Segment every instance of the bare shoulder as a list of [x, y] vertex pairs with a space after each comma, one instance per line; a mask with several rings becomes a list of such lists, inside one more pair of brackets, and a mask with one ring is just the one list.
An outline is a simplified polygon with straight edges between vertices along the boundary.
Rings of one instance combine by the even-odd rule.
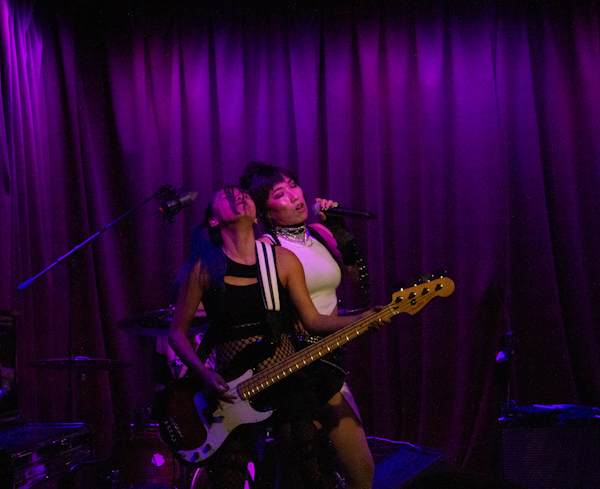
[[184, 283], [185, 283], [189, 286], [196, 287], [201, 290], [205, 290], [209, 286], [210, 282], [210, 274], [207, 268], [203, 266], [200, 259], [188, 272], [184, 279]]
[[280, 279], [285, 287], [288, 285], [288, 280], [292, 277], [298, 277], [303, 276], [304, 271], [301, 263], [294, 253], [280, 246], [275, 246], [275, 254], [277, 265], [277, 271]]
[[337, 242], [330, 229], [321, 223], [314, 223], [309, 226], [310, 228], [315, 230], [323, 239], [329, 251], [335, 259], [339, 262], [341, 262], [341, 256], [337, 248]]
[[309, 228], [315, 229], [320, 235], [326, 238], [329, 238], [334, 239], [332, 234], [331, 232], [324, 224], [320, 223], [314, 223], [309, 225]]
[[287, 262], [285, 263], [289, 262], [298, 261], [298, 259], [294, 253], [285, 248], [281, 246], [276, 246], [274, 247], [275, 251], [275, 256], [278, 261]]
[[299, 260], [296, 255], [292, 252], [281, 246], [275, 246], [275, 258], [276, 256], [278, 270], [284, 271], [291, 271], [297, 268], [302, 266]]

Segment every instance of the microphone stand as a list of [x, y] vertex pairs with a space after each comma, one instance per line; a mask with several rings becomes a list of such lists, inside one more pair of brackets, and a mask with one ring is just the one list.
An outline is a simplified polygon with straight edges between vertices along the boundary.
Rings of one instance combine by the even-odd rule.
[[[17, 289], [22, 291], [37, 279], [68, 258], [75, 253], [90, 244], [115, 224], [153, 199], [163, 198], [171, 193], [171, 185], [166, 185], [159, 188], [156, 192], [141, 203], [133, 207], [92, 235], [81, 243], [77, 245], [45, 269], [17, 286]], [[73, 362], [73, 346], [72, 295], [72, 286], [70, 282], [73, 276], [74, 266], [74, 259], [69, 261], [69, 307], [68, 330], [68, 366], [67, 370], [68, 374], [67, 387], [67, 418], [69, 423], [72, 422], [73, 396], [72, 382]]]

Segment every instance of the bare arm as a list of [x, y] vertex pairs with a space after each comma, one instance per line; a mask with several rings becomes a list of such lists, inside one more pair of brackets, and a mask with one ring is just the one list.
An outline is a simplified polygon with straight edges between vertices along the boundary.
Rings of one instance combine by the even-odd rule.
[[367, 315], [369, 313], [353, 316], [325, 316], [318, 313], [309, 295], [306, 285], [303, 267], [297, 257], [291, 252], [281, 247], [276, 247], [277, 270], [281, 281], [288, 291], [304, 326], [309, 333], [317, 335], [325, 335], [343, 328]]
[[204, 286], [207, 280], [206, 274], [201, 269], [200, 261], [188, 274], [184, 279], [178, 298], [173, 319], [169, 332], [169, 344], [185, 365], [203, 381], [205, 390], [210, 394], [215, 394], [222, 400], [229, 401], [234, 397], [226, 395], [228, 387], [222, 377], [211, 370], [199, 359], [193, 346], [188, 337], [189, 329], [195, 316], [196, 311], [202, 299]]

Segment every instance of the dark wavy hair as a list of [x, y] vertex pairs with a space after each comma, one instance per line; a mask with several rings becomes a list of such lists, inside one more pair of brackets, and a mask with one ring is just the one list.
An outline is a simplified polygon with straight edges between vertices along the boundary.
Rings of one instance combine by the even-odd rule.
[[208, 270], [213, 285], [222, 287], [224, 284], [224, 278], [226, 271], [227, 262], [226, 257], [221, 248], [223, 243], [219, 226], [211, 227], [209, 223], [210, 218], [214, 217], [214, 204], [216, 196], [221, 190], [225, 192], [230, 207], [234, 213], [239, 214], [235, 206], [235, 191], [239, 190], [246, 193], [243, 189], [235, 186], [227, 186], [222, 189], [215, 191], [206, 209], [204, 220], [201, 225], [197, 225], [192, 229], [191, 236], [191, 244], [189, 256], [177, 280], [177, 285], [180, 286], [184, 278], [194, 267], [201, 260], [202, 268]]
[[256, 207], [258, 216], [261, 222], [270, 234], [275, 226], [268, 216], [267, 205], [269, 194], [275, 185], [284, 181], [286, 177], [293, 180], [297, 185], [299, 182], [297, 176], [290, 170], [277, 166], [264, 163], [264, 162], [253, 161], [247, 164], [242, 175], [239, 180], [241, 189], [248, 193], [254, 202]]

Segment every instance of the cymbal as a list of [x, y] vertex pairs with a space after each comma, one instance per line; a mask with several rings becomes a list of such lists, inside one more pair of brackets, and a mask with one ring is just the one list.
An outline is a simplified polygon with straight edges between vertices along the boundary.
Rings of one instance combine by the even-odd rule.
[[[91, 358], [83, 356], [76, 356], [71, 359], [72, 369], [81, 372], [104, 370], [118, 370], [132, 367], [133, 365], [127, 362], [118, 360], [110, 359]], [[29, 365], [39, 368], [58, 370], [68, 370], [70, 362], [68, 358], [57, 358], [53, 359], [48, 359], [32, 362]]]
[[[134, 317], [122, 319], [118, 322], [118, 326], [122, 329], [130, 333], [148, 336], [167, 336], [173, 317], [174, 309], [161, 309], [150, 311]], [[208, 328], [208, 322], [205, 311], [199, 309], [196, 313], [189, 330], [189, 334], [194, 335], [205, 333]]]

